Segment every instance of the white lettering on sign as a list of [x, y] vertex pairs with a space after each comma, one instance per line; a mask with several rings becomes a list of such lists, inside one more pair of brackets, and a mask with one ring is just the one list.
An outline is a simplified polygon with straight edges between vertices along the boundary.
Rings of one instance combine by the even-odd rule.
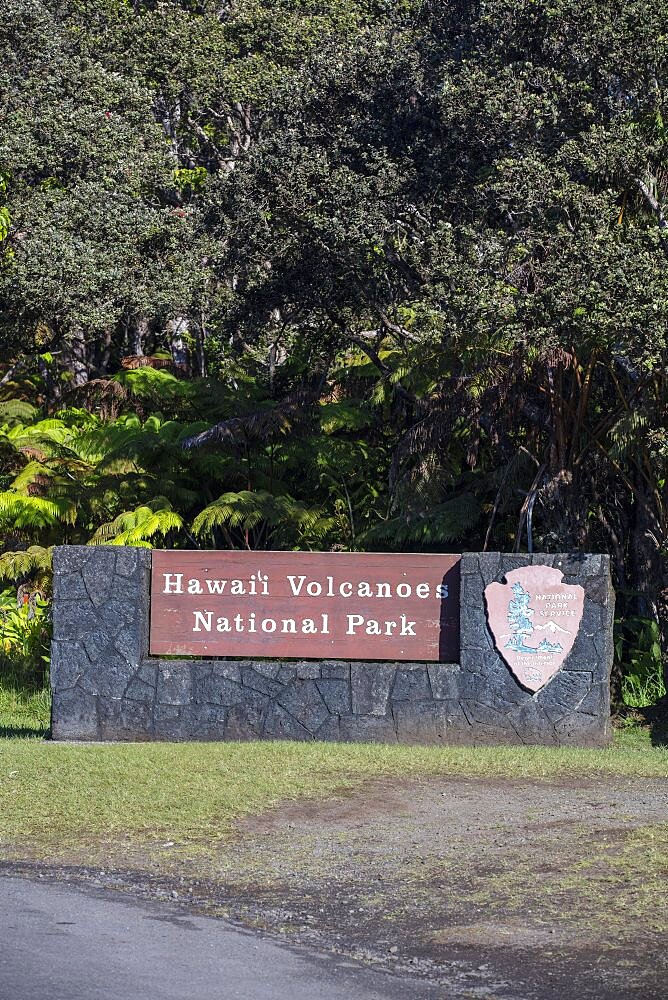
[[540, 594], [534, 594], [534, 601], [571, 601], [576, 599], [574, 595], [567, 593], [544, 593]]
[[399, 621], [387, 620], [383, 622], [373, 619], [367, 619], [363, 616], [358, 614], [347, 614], [348, 627], [346, 635], [356, 635], [361, 629], [368, 635], [394, 635], [397, 628], [401, 629], [399, 635], [404, 636], [408, 635], [415, 636], [416, 621], [409, 621], [403, 613]]
[[[437, 584], [434, 588], [427, 582], [421, 582], [415, 585], [400, 583], [393, 588], [388, 582], [378, 582], [372, 585], [367, 581], [360, 581], [355, 585], [348, 580], [335, 584], [332, 576], [326, 577], [326, 581], [310, 580], [304, 575], [297, 576], [287, 575], [292, 595], [298, 598], [304, 592], [310, 597], [358, 597], [378, 599], [417, 597], [424, 600], [434, 596], [440, 600], [449, 597], [447, 584]], [[247, 580], [240, 579], [190, 578], [184, 587], [184, 577], [182, 573], [164, 573], [162, 594], [199, 594], [245, 596], [269, 596], [269, 576], [263, 573], [252, 574]]]
[[247, 616], [240, 615], [214, 617], [214, 611], [194, 611], [192, 632], [233, 632], [240, 633], [246, 631], [254, 633], [260, 630], [265, 633], [279, 632], [285, 634], [295, 634], [299, 632], [306, 634], [329, 634], [329, 616], [326, 612], [315, 619], [310, 618], [296, 619], [291, 618], [275, 619], [267, 617], [260, 619], [252, 612]]

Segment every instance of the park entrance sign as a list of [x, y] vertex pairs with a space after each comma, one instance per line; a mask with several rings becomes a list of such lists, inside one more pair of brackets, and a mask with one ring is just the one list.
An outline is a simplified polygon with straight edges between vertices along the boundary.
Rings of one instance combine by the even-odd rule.
[[213, 656], [244, 656], [403, 661], [456, 661], [459, 651], [459, 555], [268, 552], [227, 552], [155, 551], [152, 558], [150, 653]]
[[53, 738], [90, 740], [206, 740], [287, 739], [462, 744], [531, 744], [599, 746], [609, 742], [609, 694], [614, 606], [608, 556], [581, 554], [386, 554], [211, 551], [152, 551], [140, 548], [64, 546], [54, 552], [54, 629], [51, 666]]

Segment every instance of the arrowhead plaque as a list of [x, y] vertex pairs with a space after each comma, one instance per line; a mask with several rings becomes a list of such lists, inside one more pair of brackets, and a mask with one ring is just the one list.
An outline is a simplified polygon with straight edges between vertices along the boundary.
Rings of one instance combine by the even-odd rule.
[[497, 649], [519, 682], [530, 691], [536, 692], [548, 683], [558, 671], [573, 647], [581, 621], [584, 607], [584, 590], [582, 586], [565, 584], [561, 570], [546, 566], [534, 565], [509, 571], [506, 575], [506, 583], [493, 582], [486, 587], [485, 594], [489, 626]]

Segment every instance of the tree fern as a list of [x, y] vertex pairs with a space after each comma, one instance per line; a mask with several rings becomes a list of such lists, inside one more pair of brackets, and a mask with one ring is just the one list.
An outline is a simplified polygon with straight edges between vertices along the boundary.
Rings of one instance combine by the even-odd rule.
[[35, 496], [26, 496], [10, 491], [0, 492], [0, 523], [18, 529], [34, 529], [51, 527], [59, 523], [73, 524], [76, 518], [76, 509], [74, 504], [66, 498], [51, 499]]
[[10, 399], [0, 402], [0, 425], [4, 425], [8, 427], [13, 427], [17, 425], [25, 426], [31, 424], [35, 419], [39, 412], [35, 406], [24, 400], [14, 399]]
[[267, 491], [252, 491], [228, 492], [204, 509], [193, 521], [192, 530], [196, 537], [215, 536], [217, 528], [231, 547], [267, 548], [274, 544], [278, 548], [321, 543], [334, 521], [324, 515], [321, 510], [304, 506], [290, 496], [284, 495], [275, 496]]
[[390, 547], [399, 549], [408, 546], [430, 549], [454, 542], [459, 542], [478, 525], [481, 513], [479, 501], [472, 494], [464, 494], [438, 505], [417, 516], [406, 515], [389, 518], [372, 527], [364, 533], [362, 540], [365, 545], [389, 544]]
[[148, 505], [139, 507], [132, 511], [123, 512], [112, 521], [100, 526], [89, 541], [89, 545], [122, 545], [151, 548], [156, 539], [164, 539], [170, 532], [180, 530], [183, 526], [183, 520], [180, 515], [173, 511], [168, 501], [163, 497], [159, 497]]
[[24, 551], [10, 551], [0, 554], [0, 579], [10, 580], [14, 583], [18, 583], [28, 578], [35, 580], [39, 585], [43, 585], [51, 573], [53, 546], [47, 547], [32, 545]]

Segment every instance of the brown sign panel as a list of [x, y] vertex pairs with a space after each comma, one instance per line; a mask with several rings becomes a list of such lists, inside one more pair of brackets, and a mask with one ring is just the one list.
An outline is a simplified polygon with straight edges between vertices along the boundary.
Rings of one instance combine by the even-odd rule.
[[152, 556], [150, 653], [157, 654], [246, 657], [253, 656], [294, 658], [457, 662], [459, 658], [459, 555], [218, 551], [155, 551]]

